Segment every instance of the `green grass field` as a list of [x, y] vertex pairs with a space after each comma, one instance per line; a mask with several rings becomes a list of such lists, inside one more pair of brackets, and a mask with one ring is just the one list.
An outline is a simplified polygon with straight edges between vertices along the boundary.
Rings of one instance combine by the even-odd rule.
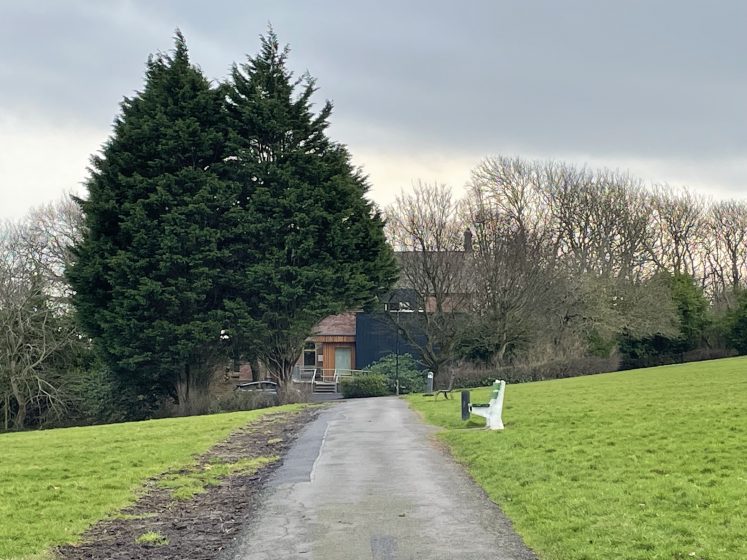
[[[408, 398], [429, 422], [448, 428], [439, 434], [474, 478], [513, 521], [516, 529], [543, 560], [674, 559], [743, 560], [747, 558], [747, 358], [735, 358], [586, 377], [507, 386], [503, 418], [506, 428], [504, 432], [462, 429], [485, 424], [483, 419], [475, 416], [467, 423], [460, 421], [460, 400], [434, 402], [417, 394]], [[472, 391], [473, 402], [487, 402], [489, 389]]]
[[72, 542], [91, 524], [133, 502], [144, 481], [160, 473], [191, 464], [194, 458], [225, 438], [234, 430], [271, 412], [296, 410], [298, 405], [244, 412], [101, 426], [6, 434], [0, 435], [0, 559], [19, 559], [41, 554], [51, 546]]

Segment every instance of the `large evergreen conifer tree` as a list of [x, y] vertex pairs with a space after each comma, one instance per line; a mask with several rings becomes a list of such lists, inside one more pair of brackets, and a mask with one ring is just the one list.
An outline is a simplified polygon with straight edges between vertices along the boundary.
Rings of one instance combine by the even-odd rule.
[[280, 381], [286, 381], [314, 324], [328, 315], [364, 306], [389, 287], [396, 277], [396, 266], [384, 236], [382, 218], [365, 196], [368, 187], [365, 177], [352, 166], [348, 149], [325, 136], [332, 107], [328, 101], [315, 116], [310, 104], [316, 86], [309, 76], [296, 81], [287, 66], [288, 47], [282, 48], [271, 28], [263, 39], [260, 53], [240, 66], [234, 65], [228, 89], [227, 113], [230, 130], [224, 168], [226, 178], [239, 185], [240, 193], [228, 217], [226, 235], [233, 264], [227, 266], [227, 306], [233, 319], [232, 338], [246, 357], [259, 358]]
[[223, 322], [220, 271], [226, 260], [222, 253], [221, 234], [223, 214], [236, 198], [230, 187], [215, 172], [224, 152], [223, 103], [221, 91], [211, 85], [199, 69], [191, 65], [183, 37], [178, 31], [174, 53], [150, 58], [148, 62], [144, 91], [122, 102], [122, 114], [116, 119], [113, 135], [93, 160], [87, 200], [80, 202], [85, 215], [85, 240], [76, 249], [77, 262], [67, 273], [75, 292], [74, 302], [81, 321], [107, 363], [128, 385], [136, 387], [146, 402], [168, 393], [175, 397], [183, 413], [195, 408], [196, 393], [202, 395], [216, 359]]
[[195, 396], [203, 396], [217, 359], [222, 357], [221, 331], [228, 326], [234, 353], [263, 361], [281, 382], [286, 380], [313, 325], [327, 315], [366, 305], [390, 286], [397, 272], [378, 211], [365, 198], [367, 180], [352, 166], [348, 150], [325, 136], [332, 105], [327, 103], [316, 116], [311, 112], [312, 79], [295, 81], [286, 66], [287, 52], [270, 30], [259, 55], [233, 70], [230, 84], [213, 89], [200, 70], [191, 65], [183, 37], [177, 33], [175, 52], [148, 60], [145, 89], [130, 100], [125, 98], [111, 138], [93, 161], [87, 200], [80, 201], [85, 217], [85, 239], [75, 248], [76, 262], [68, 272], [79, 317], [107, 364], [148, 403], [167, 393], [175, 397], [183, 412], [196, 410]]

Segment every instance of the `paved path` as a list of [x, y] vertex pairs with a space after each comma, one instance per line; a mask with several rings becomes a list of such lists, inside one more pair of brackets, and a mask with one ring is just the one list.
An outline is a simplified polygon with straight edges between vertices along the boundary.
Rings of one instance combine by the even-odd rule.
[[433, 429], [422, 424], [404, 402], [395, 398], [378, 398], [342, 402], [325, 411], [305, 429], [272, 480], [252, 523], [241, 537], [235, 560], [311, 559], [316, 560], [362, 560], [458, 559], [525, 560], [534, 559], [499, 510], [450, 458], [437, 448], [429, 436]]

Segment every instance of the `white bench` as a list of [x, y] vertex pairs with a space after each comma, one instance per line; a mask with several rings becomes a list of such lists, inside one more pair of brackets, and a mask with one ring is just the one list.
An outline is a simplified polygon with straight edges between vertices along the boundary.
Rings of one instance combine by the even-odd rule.
[[469, 412], [476, 415], [486, 418], [486, 427], [492, 430], [500, 430], [505, 429], [502, 420], [502, 413], [505, 390], [506, 382], [501, 380], [496, 380], [493, 384], [493, 389], [490, 400], [488, 404], [469, 404]]

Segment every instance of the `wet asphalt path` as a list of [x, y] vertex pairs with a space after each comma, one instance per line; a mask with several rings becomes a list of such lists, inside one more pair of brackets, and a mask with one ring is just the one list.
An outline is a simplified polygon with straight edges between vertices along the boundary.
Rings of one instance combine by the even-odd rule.
[[272, 479], [252, 522], [240, 538], [234, 560], [312, 559], [317, 560], [371, 560], [452, 559], [530, 560], [536, 558], [524, 545], [500, 511], [451, 459], [440, 450], [429, 437], [433, 429], [423, 424], [403, 401], [392, 397], [346, 401], [333, 405], [305, 429]]

